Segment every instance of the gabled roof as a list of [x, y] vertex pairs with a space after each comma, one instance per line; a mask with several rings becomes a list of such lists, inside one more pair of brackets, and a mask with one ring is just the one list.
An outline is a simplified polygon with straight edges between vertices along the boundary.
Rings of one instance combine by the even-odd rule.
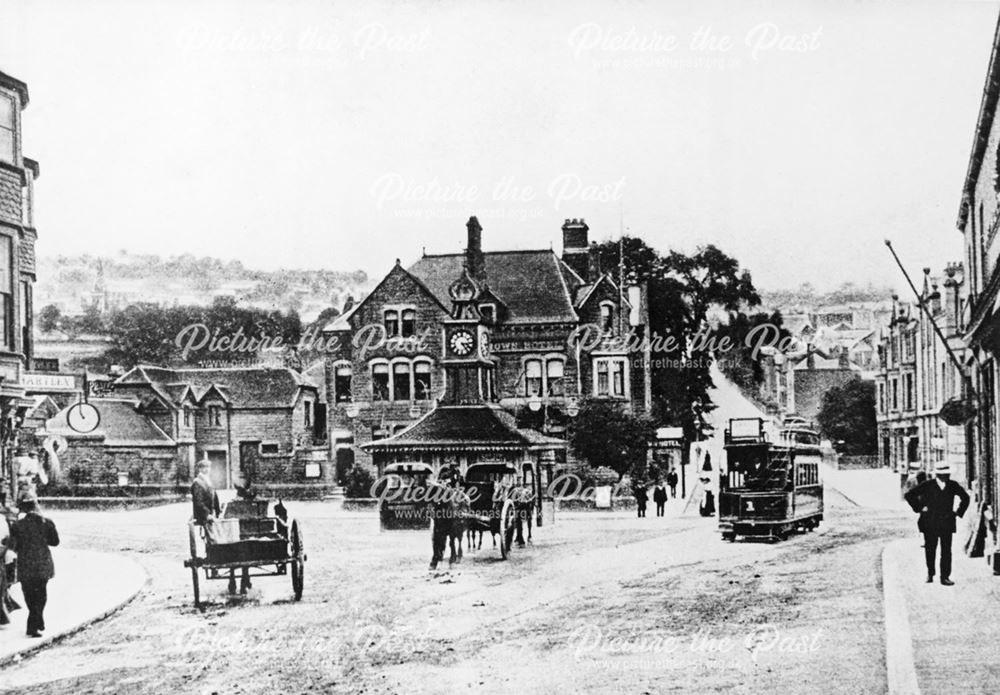
[[[329, 324], [324, 330], [350, 330], [353, 326], [351, 319], [363, 305], [370, 301], [393, 274], [402, 274], [412, 280], [416, 286], [426, 293], [428, 297], [438, 303], [442, 310], [447, 313], [451, 300], [446, 291], [443, 299], [428, 287], [421, 279], [402, 267], [397, 259], [395, 266], [388, 272], [374, 289], [348, 312], [346, 312]], [[449, 282], [454, 282], [454, 276]]]
[[439, 406], [412, 425], [393, 436], [361, 445], [363, 449], [370, 451], [459, 449], [468, 451], [487, 450], [518, 450], [534, 447], [549, 449], [563, 449], [567, 446], [565, 441], [549, 437], [535, 431], [518, 428], [514, 417], [497, 405], [483, 404], [479, 405], [461, 405]]
[[[489, 287], [507, 306], [509, 313], [509, 322], [576, 322], [578, 318], [575, 312], [565, 273], [566, 267], [551, 249], [543, 250], [484, 252], [485, 280]], [[423, 283], [443, 306], [450, 306], [451, 300], [448, 290], [452, 283], [462, 274], [466, 258], [465, 254], [426, 255], [409, 268], [409, 272]]]
[[159, 393], [168, 394], [167, 387], [182, 384], [189, 385], [197, 400], [201, 401], [213, 387], [231, 403], [234, 408], [281, 408], [293, 406], [301, 389], [317, 390], [316, 386], [303, 378], [293, 370], [286, 368], [249, 367], [243, 368], [217, 368], [213, 369], [185, 368], [171, 369], [142, 365], [131, 370], [115, 382], [125, 384], [148, 384]]
[[91, 398], [88, 402], [95, 407], [100, 415], [100, 424], [94, 432], [82, 435], [68, 426], [67, 414], [72, 405], [62, 410], [46, 422], [45, 431], [50, 434], [59, 434], [71, 439], [83, 438], [101, 440], [107, 446], [175, 446], [176, 442], [151, 420], [138, 412], [138, 401], [127, 399]]

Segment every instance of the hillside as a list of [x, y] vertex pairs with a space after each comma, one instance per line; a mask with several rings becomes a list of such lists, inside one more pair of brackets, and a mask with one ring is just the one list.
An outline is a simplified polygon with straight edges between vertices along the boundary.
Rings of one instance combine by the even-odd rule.
[[246, 268], [239, 261], [195, 256], [188, 254], [166, 258], [155, 255], [128, 254], [124, 251], [115, 256], [40, 256], [38, 260], [38, 281], [35, 288], [35, 311], [54, 304], [63, 315], [78, 315], [95, 306], [103, 313], [122, 309], [132, 304], [143, 302], [166, 307], [182, 305], [207, 306], [218, 296], [231, 297], [240, 305], [270, 310], [297, 311], [305, 321], [311, 321], [325, 308], [341, 306], [348, 295], [360, 296], [368, 287], [369, 279], [363, 271], [281, 269], [276, 271], [265, 271]]

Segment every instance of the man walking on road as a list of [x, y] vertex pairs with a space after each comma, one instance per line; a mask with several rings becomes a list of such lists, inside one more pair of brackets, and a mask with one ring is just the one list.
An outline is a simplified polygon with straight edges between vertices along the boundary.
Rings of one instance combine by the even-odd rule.
[[654, 491], [653, 498], [656, 505], [656, 516], [660, 517], [664, 516], [664, 507], [667, 500], [667, 493], [661, 481], [657, 481]]
[[647, 489], [643, 486], [637, 486], [634, 492], [634, 495], [636, 500], [638, 516], [640, 518], [645, 517], [648, 498], [648, 494]]
[[17, 566], [22, 592], [29, 611], [27, 622], [27, 634], [31, 637], [40, 637], [45, 628], [43, 613], [47, 600], [47, 583], [54, 575], [54, 564], [49, 546], [59, 546], [59, 537], [54, 523], [40, 514], [37, 509], [37, 496], [32, 492], [28, 492], [20, 499], [19, 508], [25, 514], [14, 526], [12, 530], [13, 546], [18, 555]]
[[[956, 530], [956, 517], [962, 517], [970, 504], [969, 494], [958, 483], [950, 479], [951, 470], [948, 464], [941, 462], [935, 466], [935, 478], [924, 482], [907, 492], [904, 497], [916, 513], [922, 514], [925, 556], [928, 572], [926, 581], [930, 583], [934, 581], [936, 549], [939, 543], [941, 548], [940, 561], [940, 581], [942, 585], [951, 586], [954, 582], [950, 579], [952, 555], [952, 537]], [[960, 501], [956, 512], [955, 503], [957, 497]]]
[[667, 484], [670, 489], [671, 494], [671, 498], [676, 498], [676, 489], [678, 482], [678, 475], [673, 467], [667, 474]]

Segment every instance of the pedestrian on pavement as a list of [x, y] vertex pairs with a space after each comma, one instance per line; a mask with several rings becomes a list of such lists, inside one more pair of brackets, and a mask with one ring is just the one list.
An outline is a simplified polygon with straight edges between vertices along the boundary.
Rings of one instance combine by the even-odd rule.
[[656, 516], [660, 517], [664, 516], [664, 507], [667, 500], [667, 492], [661, 481], [657, 481], [654, 491], [653, 498], [656, 505]]
[[637, 506], [638, 517], [643, 519], [646, 515], [646, 509], [648, 498], [647, 489], [643, 486], [637, 486], [634, 493]]
[[[970, 498], [967, 492], [956, 482], [950, 479], [951, 469], [947, 463], [941, 462], [934, 467], [935, 478], [922, 483], [906, 493], [905, 498], [913, 510], [923, 517], [923, 528], [925, 557], [927, 568], [927, 583], [933, 582], [935, 574], [935, 559], [937, 547], [940, 543], [940, 584], [947, 586], [951, 586], [952, 538], [956, 530], [956, 517], [962, 517], [970, 504]], [[955, 505], [956, 497], [960, 502], [956, 512]]]
[[37, 506], [37, 496], [32, 492], [28, 492], [20, 500], [19, 507], [24, 516], [14, 524], [12, 531], [13, 547], [18, 554], [17, 571], [22, 593], [28, 608], [27, 633], [29, 637], [40, 637], [45, 628], [43, 612], [47, 601], [47, 583], [54, 575], [54, 564], [49, 546], [59, 546], [59, 538], [55, 524], [49, 519], [41, 515]]
[[675, 469], [671, 468], [667, 475], [667, 485], [669, 486], [671, 494], [671, 498], [676, 499], [676, 489], [678, 482], [678, 476]]
[[0, 479], [0, 498], [0, 626], [9, 624], [11, 612], [21, 607], [9, 594], [10, 586], [14, 580], [14, 553], [11, 549], [12, 526], [17, 521], [17, 514], [15, 510], [9, 508], [6, 503], [6, 481]]

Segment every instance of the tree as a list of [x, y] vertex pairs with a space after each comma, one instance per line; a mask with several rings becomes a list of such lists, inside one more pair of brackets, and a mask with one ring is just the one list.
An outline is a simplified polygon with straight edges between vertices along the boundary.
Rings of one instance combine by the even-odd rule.
[[42, 308], [38, 315], [38, 322], [40, 330], [44, 332], [50, 332], [59, 328], [61, 323], [62, 315], [60, 310], [56, 305], [49, 304]]
[[857, 377], [839, 386], [829, 389], [823, 396], [817, 419], [823, 436], [830, 439], [840, 453], [851, 455], [863, 455], [872, 454], [877, 451], [877, 429], [875, 407], [875, 384]]
[[655, 425], [652, 419], [643, 415], [633, 415], [616, 402], [604, 399], [583, 400], [578, 414], [571, 424], [569, 441], [574, 453], [586, 461], [592, 467], [606, 466], [612, 468], [620, 476], [636, 467], [645, 465], [647, 448], [655, 435]]
[[626, 284], [644, 284], [648, 290], [651, 332], [655, 335], [674, 338], [669, 351], [654, 357], [652, 379], [654, 407], [662, 420], [683, 427], [688, 441], [699, 441], [711, 428], [706, 417], [715, 407], [708, 394], [714, 385], [709, 374], [713, 355], [694, 344], [696, 336], [707, 331], [707, 320], [710, 309], [720, 309], [731, 314], [745, 307], [759, 305], [760, 298], [747, 271], [741, 271], [738, 262], [713, 245], [698, 248], [692, 256], [674, 251], [662, 257], [641, 239], [626, 236], [620, 241], [608, 241], [598, 246], [601, 268], [607, 270], [621, 267], [614, 277], [623, 276]]
[[766, 340], [779, 344], [791, 335], [783, 326], [783, 318], [779, 310], [770, 314], [763, 312], [751, 314], [740, 312], [730, 315], [728, 322], [719, 326], [715, 334], [721, 339], [726, 338], [731, 348], [724, 352], [719, 352], [715, 355], [721, 372], [746, 393], [756, 395], [763, 381], [764, 375], [759, 355], [754, 359], [754, 342], [752, 338], [748, 342], [748, 336], [754, 336], [753, 330], [759, 330], [761, 326], [773, 326], [777, 331], [777, 337], [770, 330]]

